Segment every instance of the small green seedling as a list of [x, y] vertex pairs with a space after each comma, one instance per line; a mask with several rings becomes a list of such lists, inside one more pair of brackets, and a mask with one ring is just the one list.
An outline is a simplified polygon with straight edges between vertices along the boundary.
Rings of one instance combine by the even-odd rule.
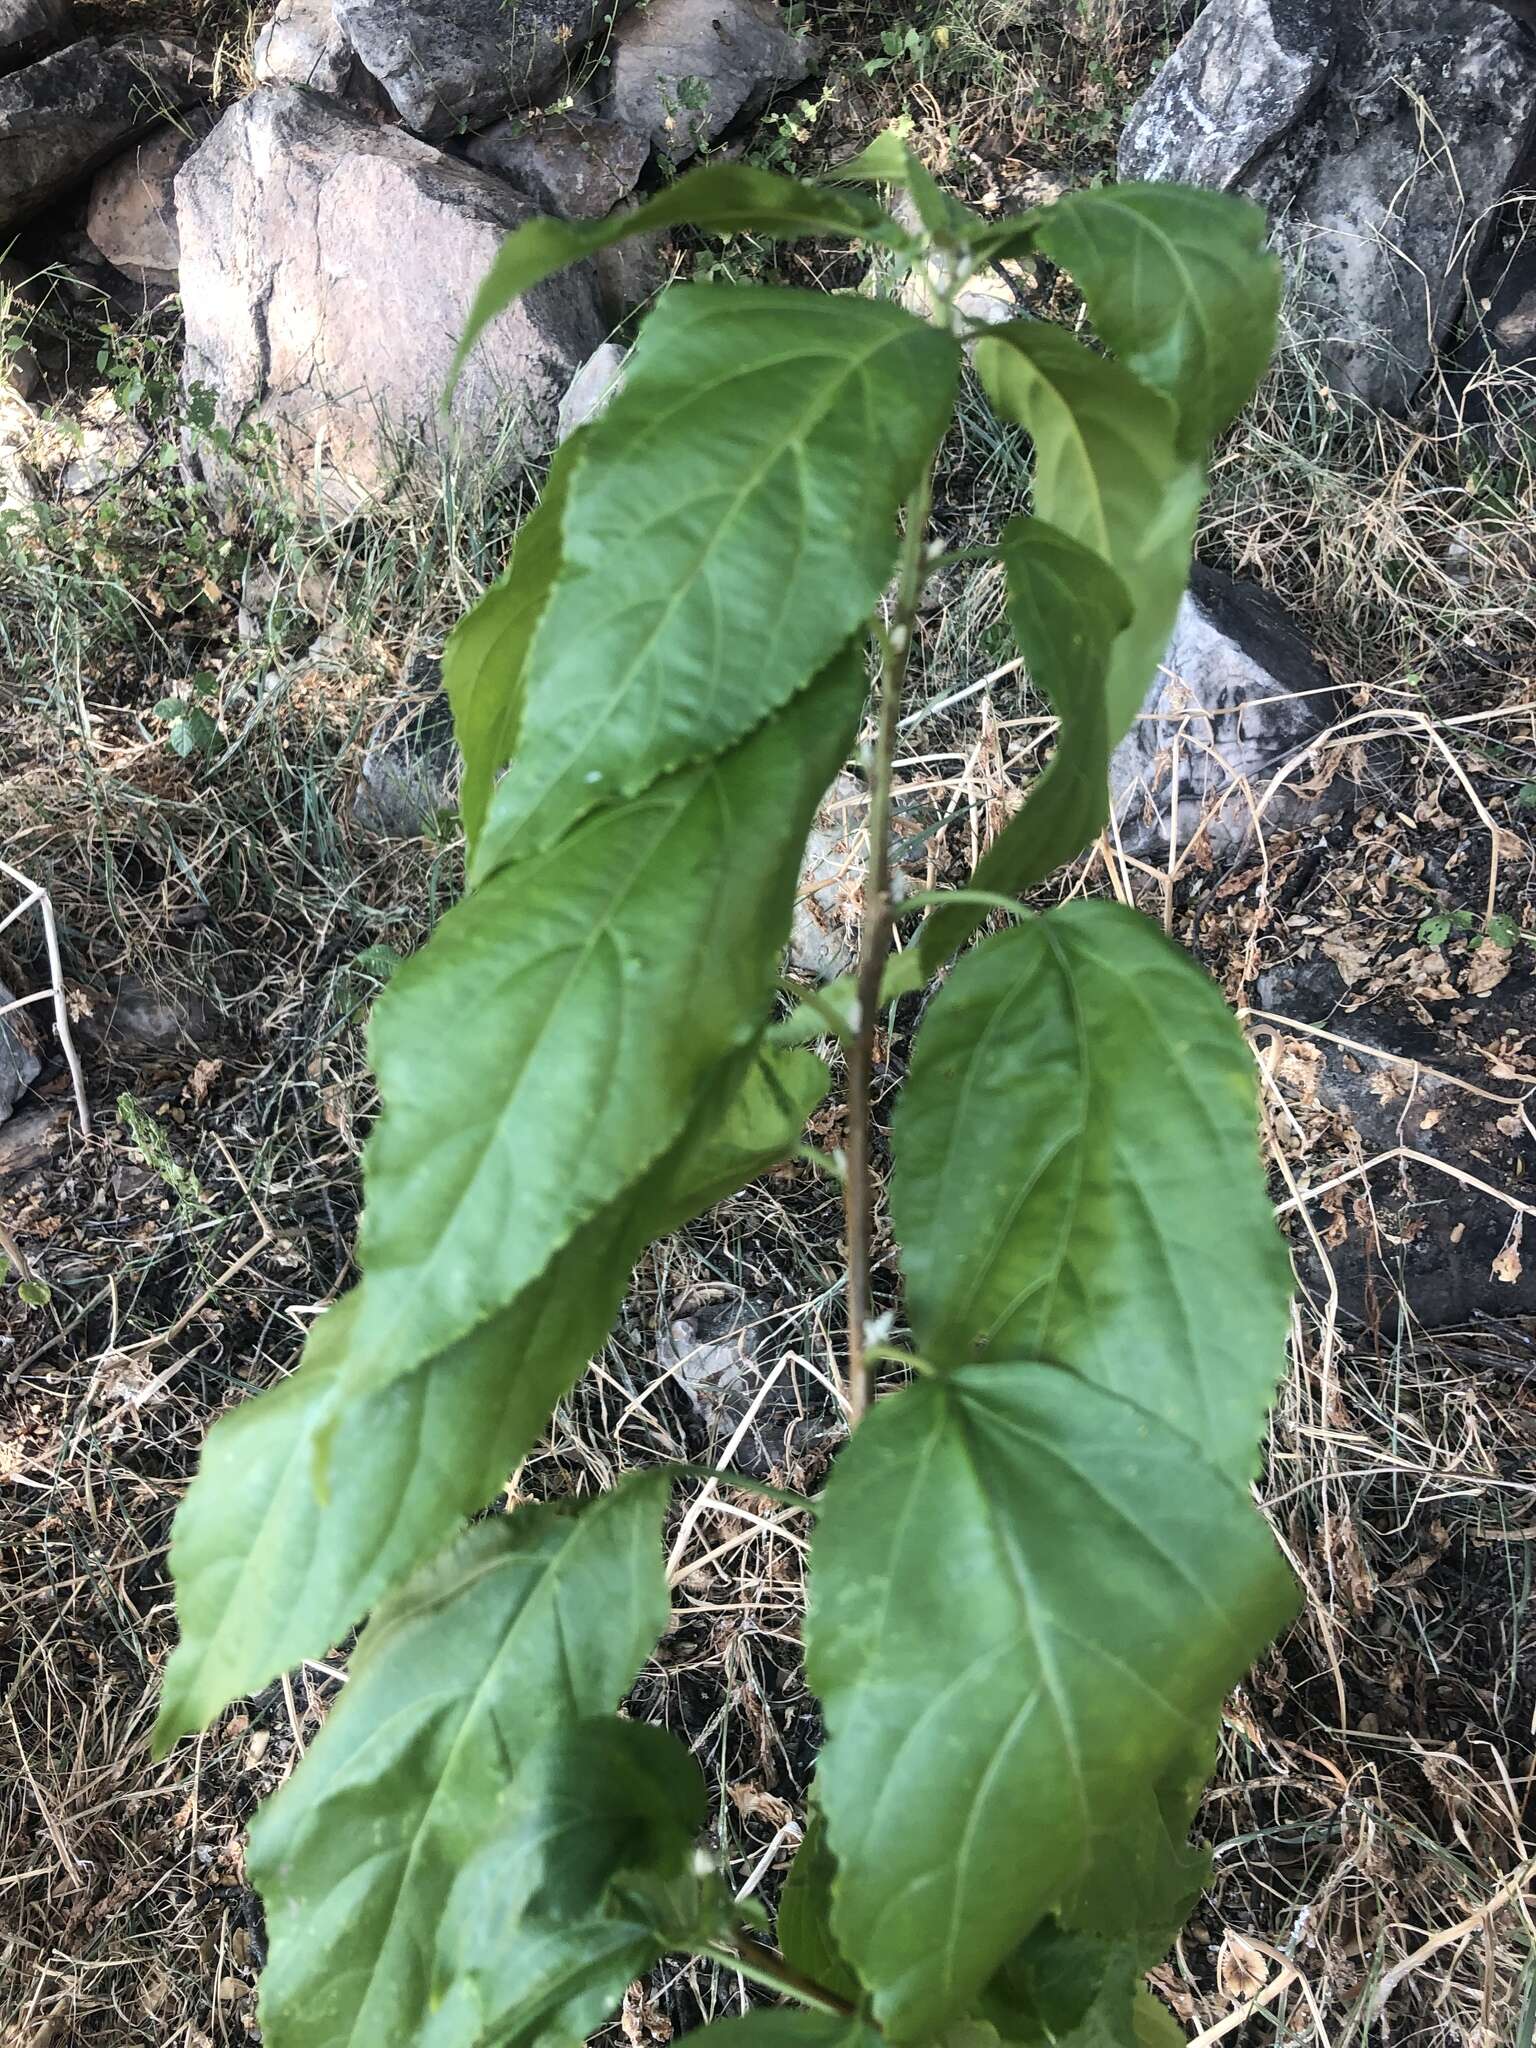
[[159, 700], [153, 707], [153, 716], [168, 724], [167, 743], [173, 752], [183, 758], [193, 755], [213, 756], [222, 749], [223, 739], [215, 717], [206, 709], [204, 700], [216, 698], [219, 686], [218, 677], [211, 672], [203, 671], [191, 677], [186, 696], [170, 695]]

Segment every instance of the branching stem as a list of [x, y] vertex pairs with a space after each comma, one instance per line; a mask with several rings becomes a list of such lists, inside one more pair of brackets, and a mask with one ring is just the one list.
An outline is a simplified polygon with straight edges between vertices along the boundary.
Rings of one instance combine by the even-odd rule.
[[850, 2016], [856, 2009], [851, 2003], [796, 1970], [745, 1933], [739, 1933], [730, 1942], [704, 1951], [712, 1960], [737, 1970], [752, 1981], [790, 1996], [815, 2010], [838, 2016]]
[[926, 538], [932, 491], [931, 464], [907, 506], [893, 615], [881, 634], [882, 658], [868, 826], [870, 857], [864, 893], [855, 1026], [848, 1048], [848, 1120], [844, 1198], [848, 1264], [848, 1422], [852, 1429], [867, 1411], [871, 1393], [871, 1365], [866, 1329], [870, 1319], [875, 1191], [872, 1164], [872, 1079], [882, 977], [893, 933], [890, 836], [894, 760], [901, 704], [920, 598], [929, 570]]

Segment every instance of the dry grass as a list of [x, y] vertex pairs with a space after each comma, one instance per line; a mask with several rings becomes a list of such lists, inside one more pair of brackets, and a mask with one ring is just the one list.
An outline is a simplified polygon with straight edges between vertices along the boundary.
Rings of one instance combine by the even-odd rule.
[[[56, 1061], [34, 1106], [0, 1132], [0, 1211], [54, 1291], [46, 1312], [0, 1297], [0, 1748], [0, 2041], [8, 2048], [239, 2043], [252, 2037], [262, 1926], [243, 1874], [242, 1825], [316, 1733], [340, 1667], [308, 1665], [154, 1767], [145, 1743], [173, 1624], [162, 1554], [171, 1515], [209, 1417], [291, 1369], [312, 1312], [347, 1281], [370, 1091], [361, 1037], [382, 947], [409, 952], [459, 885], [453, 844], [368, 840], [348, 812], [362, 745], [416, 647], [430, 645], [499, 560], [519, 506], [466, 495], [407, 497], [369, 526], [321, 536], [285, 522], [224, 530], [160, 481], [143, 477], [0, 553], [6, 735], [0, 843], [53, 892], [99, 1128], [83, 1142]], [[1536, 1516], [1536, 1331], [1521, 1325], [1360, 1336], [1333, 1314], [1324, 1274], [1337, 1204], [1391, 1190], [1305, 1102], [1305, 1020], [1253, 1018], [1281, 1206], [1309, 1265], [1263, 1495], [1307, 1593], [1303, 1618], [1233, 1700], [1206, 1819], [1218, 1882], [1157, 1981], [1194, 2038], [1246, 2048], [1527, 2048], [1536, 2034], [1536, 1933], [1529, 1910], [1536, 1677], [1528, 1616]], [[1528, 916], [1536, 720], [1532, 471], [1451, 427], [1362, 421], [1332, 405], [1298, 337], [1220, 461], [1202, 550], [1293, 603], [1352, 701], [1294, 775], [1359, 771], [1372, 797], [1363, 815], [1306, 845], [1267, 819], [1233, 888], [1188, 844], [1154, 873], [1104, 847], [1061, 884], [1138, 901], [1203, 958], [1242, 1007], [1263, 975], [1345, 928], [1392, 983], [1418, 973], [1416, 859], [1451, 860], [1469, 904]], [[722, 1458], [731, 1438], [686, 1396], [664, 1338], [681, 1317], [752, 1323], [763, 1405], [749, 1423], [791, 1486], [814, 1488], [837, 1442], [841, 1214], [829, 1185], [796, 1163], [646, 1255], [614, 1336], [509, 1489], [511, 1497], [588, 1491], [659, 1457]], [[1052, 27], [1033, 6], [966, 3], [875, 75], [859, 68], [906, 17], [839, 14], [833, 88], [767, 140], [815, 158], [899, 105], [968, 195], [1008, 203], [1106, 167], [1120, 110], [1166, 33], [1162, 15], [1082, 13]], [[715, 1788], [715, 1835], [737, 1883], [772, 1895], [794, 1845], [818, 1729], [797, 1658], [805, 1529], [761, 1499], [687, 1489], [671, 1524], [676, 1618], [635, 1699], [688, 1737]], [[1051, 729], [1010, 668], [995, 576], [942, 583], [926, 616], [900, 772], [938, 881], [961, 873], [1018, 799]], [[957, 543], [992, 532], [1025, 488], [1020, 449], [968, 408], [946, 458], [937, 521]], [[736, 1979], [676, 1961], [631, 1994], [614, 2038], [656, 2042], [746, 2000]], [[215, 673], [222, 752], [178, 762], [149, 707], [201, 670]], [[186, 1023], [148, 1043], [114, 1021], [112, 991], [128, 980]], [[41, 986], [37, 944], [20, 925], [0, 939], [0, 976]], [[274, 570], [244, 642], [235, 627], [247, 556]], [[885, 1047], [885, 1088], [898, 1084], [917, 1006], [907, 1005]], [[160, 1140], [139, 1142], [113, 1104], [127, 1091]], [[1530, 1054], [1504, 1090], [1536, 1089]]]

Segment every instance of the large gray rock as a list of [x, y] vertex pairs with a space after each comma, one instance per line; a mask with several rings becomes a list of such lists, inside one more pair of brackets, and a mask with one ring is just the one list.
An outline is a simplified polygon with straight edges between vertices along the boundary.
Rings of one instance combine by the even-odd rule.
[[1175, 180], [1224, 190], [1232, 186], [1265, 150], [1290, 128], [1326, 76], [1338, 40], [1335, 8], [1323, 0], [1212, 0], [1130, 113], [1119, 148], [1119, 176], [1124, 180]]
[[98, 172], [92, 186], [85, 223], [90, 240], [108, 261], [139, 283], [175, 288], [179, 265], [179, 246], [174, 193], [175, 174], [213, 124], [212, 110], [198, 107], [176, 122], [163, 123]]
[[1488, 251], [1471, 280], [1465, 330], [1446, 373], [1449, 402], [1456, 423], [1477, 429], [1498, 455], [1509, 462], [1519, 460], [1523, 445], [1536, 441], [1536, 235], [1529, 235]]
[[1315, 118], [1278, 145], [1273, 160], [1257, 167], [1253, 194], [1277, 212], [1291, 195], [1280, 229], [1301, 267], [1303, 298], [1322, 340], [1322, 361], [1336, 388], [1373, 404], [1399, 409], [1410, 400], [1461, 310], [1468, 275], [1488, 239], [1497, 205], [1536, 132], [1536, 37], [1487, 0], [1394, 0], [1382, 17], [1343, 37], [1338, 62]]
[[484, 126], [505, 113], [541, 103], [569, 80], [573, 60], [613, 9], [610, 0], [399, 0], [336, 0], [336, 17], [368, 71], [379, 81], [406, 125], [429, 137], [446, 137], [463, 128]]
[[[496, 178], [296, 87], [272, 85], [233, 107], [182, 169], [176, 185], [187, 327], [185, 378], [214, 392], [216, 420], [229, 429], [253, 419], [271, 430], [278, 473], [289, 488], [339, 513], [353, 510], [391, 483], [404, 459], [442, 440], [437, 411], [471, 300], [504, 237], [536, 211]], [[454, 397], [453, 440], [474, 450], [534, 457], [553, 445], [559, 399], [604, 332], [591, 275], [580, 266], [540, 285], [495, 321], [472, 354]]]
[[[1243, 190], [1267, 207], [1297, 272], [1300, 322], [1314, 333], [1323, 370], [1336, 390], [1380, 406], [1399, 409], [1409, 401], [1454, 322], [1499, 202], [1536, 131], [1536, 36], [1493, 0], [1352, 0], [1332, 10], [1334, 43], [1321, 84], [1308, 85], [1330, 34], [1310, 1], [1290, 0], [1284, 28], [1277, 0], [1261, 21], [1253, 0], [1212, 0], [1129, 119], [1121, 160], [1122, 176], [1177, 175]], [[1240, 81], [1226, 59], [1247, 53], [1253, 77]]]
[[69, 41], [75, 31], [71, 0], [0, 0], [0, 76], [13, 71]]
[[470, 161], [500, 176], [545, 211], [569, 220], [605, 217], [633, 191], [650, 153], [649, 139], [618, 123], [580, 115], [505, 120], [471, 141], [466, 149]]
[[292, 83], [340, 97], [347, 91], [356, 59], [350, 39], [337, 17], [331, 0], [280, 0], [276, 12], [258, 36], [252, 50], [252, 74], [257, 84]]
[[207, 98], [211, 80], [205, 60], [189, 47], [167, 38], [133, 37], [107, 44], [90, 37], [0, 80], [0, 229], [18, 223], [64, 194], [127, 144], [176, 111]]
[[[1243, 787], [1257, 801], [1277, 768], [1307, 744], [1339, 711], [1337, 692], [1279, 606], [1259, 589], [1196, 565], [1160, 674], [1137, 722], [1112, 754], [1110, 789], [1122, 847], [1141, 860], [1159, 857], [1169, 848], [1177, 789], [1177, 845], [1187, 849], [1203, 823], [1206, 847], [1225, 858], [1250, 839], [1254, 816]], [[1287, 783], [1263, 814], [1267, 829], [1296, 821], [1302, 801]]]
[[651, 4], [626, 14], [612, 30], [603, 112], [648, 137], [668, 160], [678, 164], [736, 122], [760, 112], [777, 91], [803, 81], [815, 65], [816, 49], [808, 38], [791, 33], [773, 0], [651, 0]]
[[4, 1014], [16, 998], [4, 983], [0, 981], [0, 1122], [9, 1117], [23, 1094], [41, 1072], [41, 1063], [34, 1048], [34, 1041], [25, 1010], [14, 1010]]

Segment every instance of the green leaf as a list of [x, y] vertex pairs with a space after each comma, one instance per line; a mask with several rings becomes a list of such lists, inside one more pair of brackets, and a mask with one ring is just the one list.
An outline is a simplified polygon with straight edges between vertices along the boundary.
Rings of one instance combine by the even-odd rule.
[[825, 1820], [814, 1803], [809, 1808], [805, 1832], [785, 1880], [779, 1901], [776, 1930], [779, 1948], [786, 1962], [803, 1976], [855, 2004], [862, 1999], [862, 1986], [844, 1957], [838, 1951], [831, 1929], [832, 1890], [837, 1867], [827, 1840]]
[[612, 1718], [584, 1721], [551, 1737], [525, 1760], [505, 1797], [495, 1833], [459, 1873], [440, 1924], [432, 2002], [435, 2014], [422, 2039], [426, 2048], [486, 2048], [503, 2043], [579, 2044], [608, 2017], [630, 1981], [657, 1961], [668, 1944], [667, 1907], [674, 1894], [686, 1901], [693, 1840], [708, 1815], [704, 1784], [688, 1751], [662, 1730]]
[[624, 388], [590, 427], [565, 499], [563, 565], [528, 658], [526, 697], [517, 752], [494, 797], [473, 872], [477, 877], [552, 840], [600, 801], [645, 790], [660, 774], [734, 744], [795, 695], [857, 632], [861, 637], [895, 560], [897, 512], [948, 421], [959, 361], [957, 343], [889, 303], [780, 289], [697, 285], [671, 290], [643, 326]]
[[1133, 1997], [1132, 2032], [1134, 2048], [1187, 2048], [1187, 2037], [1175, 2018], [1145, 1986], [1138, 1985]]
[[1195, 521], [1204, 487], [1203, 469], [1180, 454], [1175, 443], [1176, 412], [1167, 398], [1060, 330], [1037, 322], [998, 327], [976, 345], [975, 365], [996, 411], [1026, 428], [1034, 443], [1033, 512], [1108, 562], [1131, 595], [1132, 621], [1115, 642], [1103, 690], [1112, 745], [1137, 716], [1166, 651], [1187, 579]]
[[816, 1780], [836, 1866], [834, 1934], [873, 1997], [876, 2018], [896, 2042], [921, 2041], [964, 2012], [1016, 1943], [1082, 1879], [1097, 1834], [1114, 1830], [1126, 1798], [1187, 1749], [1226, 1691], [1293, 1609], [1292, 1585], [1245, 1490], [1205, 1463], [1195, 1445], [1136, 1404], [1050, 1364], [993, 1363], [922, 1381], [879, 1403], [838, 1458], [813, 1538], [806, 1667], [830, 1730]]
[[834, 175], [839, 182], [885, 184], [908, 192], [924, 229], [940, 243], [966, 242], [986, 225], [981, 218], [941, 188], [925, 164], [895, 128], [885, 130], [852, 160], [838, 167]]
[[428, 2017], [432, 1956], [454, 1877], [499, 1822], [501, 1793], [533, 1747], [566, 1722], [612, 1707], [629, 1687], [666, 1623], [668, 1606], [660, 1541], [667, 1482], [644, 1474], [572, 1514], [560, 1508], [525, 1508], [473, 1528], [381, 1608], [359, 1642], [346, 1687], [300, 1768], [251, 1825], [249, 1869], [265, 1903], [271, 1949], [262, 1984], [261, 2021], [270, 2048], [344, 2048], [411, 2039]]
[[1132, 2048], [1131, 2021], [1135, 1972], [1129, 1951], [1094, 1937], [1077, 1934], [1049, 1918], [1032, 1931], [987, 1983], [978, 2010], [992, 2023], [1001, 2039], [1020, 2048]]
[[1203, 460], [1211, 441], [1230, 424], [1252, 395], [1272, 353], [1283, 279], [1277, 258], [1264, 247], [1267, 225], [1262, 209], [1237, 196], [1178, 185], [1125, 184], [1069, 193], [1033, 217], [1033, 243], [1077, 281], [1098, 334], [1133, 373], [1172, 399], [1179, 409], [1179, 448], [1192, 460]]
[[528, 653], [560, 567], [561, 527], [569, 477], [580, 454], [583, 436], [578, 431], [556, 453], [539, 505], [519, 528], [505, 572], [456, 626], [444, 649], [442, 679], [453, 713], [456, 737], [464, 762], [460, 803], [469, 854], [472, 859], [496, 778], [513, 753], [521, 720]]
[[754, 1042], [768, 1009], [808, 822], [851, 741], [865, 688], [862, 647], [839, 657], [810, 690], [729, 753], [652, 786], [644, 801], [601, 810], [548, 852], [499, 870], [441, 920], [426, 948], [397, 972], [373, 1009], [369, 1043], [383, 1105], [367, 1148], [359, 1259], [367, 1281], [344, 1381], [353, 1394], [418, 1369], [515, 1302], [580, 1228], [641, 1179], [718, 1096], [719, 1065]]
[[[1111, 732], [1106, 691], [1114, 641], [1132, 619], [1132, 602], [1123, 582], [1102, 557], [1038, 518], [1019, 518], [1005, 528], [999, 550], [1007, 577], [1009, 617], [1031, 680], [1046, 696], [1061, 721], [1054, 756], [1030, 790], [1025, 805], [992, 843], [973, 875], [974, 888], [1019, 895], [1089, 846], [1105, 826], [1109, 813], [1108, 764], [1117, 735]], [[982, 923], [986, 913], [972, 904], [937, 908], [923, 927], [920, 951], [930, 974]]]
[[925, 1014], [893, 1126], [892, 1222], [903, 1252], [909, 1318], [920, 1350], [942, 1364], [1023, 1356], [1048, 1357], [1157, 1414], [1235, 1479], [1251, 1477], [1272, 1392], [1284, 1365], [1291, 1283], [1288, 1259], [1269, 1206], [1258, 1145], [1253, 1061], [1217, 987], [1146, 919], [1116, 904], [1077, 901], [988, 939], [962, 960]]
[[46, 1282], [34, 1278], [20, 1281], [17, 1291], [20, 1300], [29, 1307], [47, 1307], [52, 1300], [52, 1290]]
[[568, 222], [550, 218], [534, 220], [508, 236], [478, 291], [450, 375], [450, 392], [475, 342], [491, 320], [549, 275], [624, 239], [685, 223], [716, 235], [745, 232], [771, 239], [822, 237], [878, 241], [894, 247], [914, 246], [883, 209], [863, 195], [814, 186], [741, 164], [721, 162], [693, 170], [632, 211], [593, 222]]
[[[199, 1472], [176, 1518], [171, 1554], [181, 1638], [165, 1675], [155, 1744], [160, 1753], [237, 1698], [308, 1656], [322, 1656], [381, 1596], [489, 1500], [535, 1443], [555, 1403], [577, 1379], [612, 1323], [634, 1262], [654, 1232], [671, 1230], [786, 1157], [827, 1086], [826, 1068], [809, 1053], [793, 1052], [755, 1061], [724, 1115], [684, 1141], [646, 1183], [579, 1233], [539, 1283], [507, 1311], [434, 1359], [428, 1369], [346, 1401], [341, 1386], [360, 1296], [353, 1291], [317, 1322], [296, 1374], [217, 1421], [206, 1440]], [[322, 1501], [312, 1481], [320, 1442], [331, 1445], [329, 1492]], [[718, 1093], [729, 1096], [729, 1076], [722, 1070]]]
[[664, 1952], [644, 1915], [618, 1898], [605, 1909], [563, 1926], [519, 1919], [517, 1893], [508, 1891], [508, 1879], [489, 1852], [472, 1860], [455, 1893], [439, 1939], [453, 1945], [438, 1965], [446, 1986], [416, 2042], [420, 2048], [579, 2048], [611, 2017], [628, 1985], [654, 1966]]
[[355, 969], [382, 983], [386, 983], [401, 963], [402, 956], [389, 944], [381, 942], [362, 949], [352, 962]]
[[708, 1817], [708, 1795], [694, 1758], [664, 1729], [601, 1715], [553, 1732], [518, 1772], [510, 1798], [509, 1828], [518, 1855], [533, 1864], [537, 1877], [526, 1893], [528, 1914], [561, 1921], [597, 1908], [615, 1879], [628, 1870], [668, 1878], [682, 1873]]
[[[828, 983], [768, 1027], [766, 1042], [775, 1047], [805, 1045], [832, 1034], [847, 1042], [855, 1033], [858, 1005], [857, 975], [847, 974]], [[890, 954], [881, 977], [880, 1004], [882, 1008], [923, 988], [926, 977], [920, 950], [914, 947]]]
[[1209, 1850], [1190, 1844], [1189, 1833], [1212, 1771], [1219, 1715], [1213, 1711], [1156, 1781], [1129, 1791], [1116, 1824], [1094, 1837], [1079, 1881], [1061, 1902], [1060, 1916], [1066, 1930], [1123, 1943], [1140, 1969], [1162, 1960], [1209, 1881], [1212, 1861]]
[[1418, 924], [1416, 936], [1419, 944], [1431, 948], [1436, 948], [1444, 944], [1449, 938], [1453, 929], [1451, 916], [1442, 913], [1429, 915]]

